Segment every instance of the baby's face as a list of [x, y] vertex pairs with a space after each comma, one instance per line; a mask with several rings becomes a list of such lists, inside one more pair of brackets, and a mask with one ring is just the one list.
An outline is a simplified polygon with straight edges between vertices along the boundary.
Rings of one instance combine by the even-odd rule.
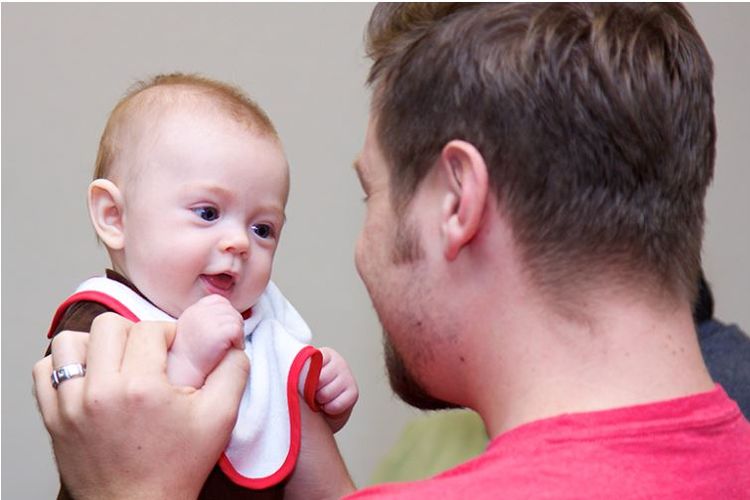
[[140, 141], [136, 154], [132, 156], [140, 164], [125, 190], [123, 271], [148, 298], [170, 315], [177, 317], [190, 305], [208, 294], [218, 294], [227, 298], [238, 311], [243, 312], [255, 303], [270, 279], [273, 259], [285, 218], [284, 211], [288, 190], [287, 162], [279, 144], [271, 138], [259, 135], [231, 118], [219, 116], [219, 112], [175, 110], [162, 117], [152, 136]]

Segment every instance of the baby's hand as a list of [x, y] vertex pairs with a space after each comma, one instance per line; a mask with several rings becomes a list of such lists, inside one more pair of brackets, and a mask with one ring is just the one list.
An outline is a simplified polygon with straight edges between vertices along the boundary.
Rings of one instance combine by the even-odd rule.
[[348, 365], [341, 355], [332, 349], [324, 347], [320, 348], [323, 358], [323, 365], [321, 371], [318, 388], [316, 394], [316, 401], [320, 406], [332, 431], [337, 432], [347, 421], [358, 398], [358, 388], [353, 375]]
[[207, 375], [214, 369], [232, 346], [243, 350], [244, 344], [243, 319], [227, 299], [219, 295], [210, 295], [201, 299], [186, 309], [177, 321], [176, 336], [168, 355], [167, 364], [167, 375], [172, 384], [201, 388]]

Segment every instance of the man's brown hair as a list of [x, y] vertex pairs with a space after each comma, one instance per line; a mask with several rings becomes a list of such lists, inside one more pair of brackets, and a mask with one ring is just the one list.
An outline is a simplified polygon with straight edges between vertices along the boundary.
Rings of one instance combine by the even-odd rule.
[[378, 4], [368, 25], [367, 46], [373, 62], [368, 81], [374, 88], [373, 114], [377, 119], [376, 135], [389, 164], [393, 199], [398, 210], [405, 205], [448, 141], [459, 138], [475, 145], [487, 163], [492, 187], [509, 218], [531, 275], [541, 286], [574, 283], [584, 269], [626, 281], [643, 277], [689, 300], [694, 294], [699, 272], [705, 193], [713, 173], [715, 149], [711, 59], [686, 10], [680, 4]]
[[158, 75], [135, 83], [117, 104], [111, 113], [101, 138], [95, 166], [94, 179], [107, 178], [110, 174], [118, 152], [122, 148], [123, 136], [122, 129], [139, 115], [150, 112], [158, 114], [163, 111], [164, 105], [197, 98], [203, 98], [238, 121], [245, 123], [259, 133], [278, 139], [277, 133], [271, 121], [262, 108], [251, 99], [239, 88], [226, 83], [195, 74], [172, 73]]

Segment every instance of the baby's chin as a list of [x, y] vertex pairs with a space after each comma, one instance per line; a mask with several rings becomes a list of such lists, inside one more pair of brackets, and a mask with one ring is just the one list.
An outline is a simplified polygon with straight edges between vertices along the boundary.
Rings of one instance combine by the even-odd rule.
[[253, 307], [258, 301], [260, 297], [248, 297], [246, 296], [241, 298], [233, 297], [228, 298], [233, 308], [243, 315], [246, 320], [249, 316]]
[[248, 319], [251, 314], [253, 306], [257, 303], [258, 297], [253, 300], [249, 300], [248, 298], [244, 298], [240, 300], [229, 297], [223, 297], [228, 300], [233, 308], [242, 315], [244, 319]]
[[250, 316], [252, 312], [252, 308], [254, 304], [254, 301], [252, 304], [246, 305], [238, 305], [234, 303], [232, 303], [233, 307], [242, 315], [244, 319], [248, 319]]
[[234, 296], [228, 298], [232, 306], [246, 319], [250, 316], [252, 310], [258, 303], [265, 289], [265, 288], [259, 293], [254, 293], [251, 295], [246, 294], [241, 297]]

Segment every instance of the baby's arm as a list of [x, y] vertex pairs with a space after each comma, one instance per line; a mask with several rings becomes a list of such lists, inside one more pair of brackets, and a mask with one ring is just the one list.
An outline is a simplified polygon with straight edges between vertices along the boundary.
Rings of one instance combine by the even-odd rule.
[[210, 295], [200, 300], [186, 309], [177, 321], [176, 336], [167, 358], [167, 375], [172, 384], [200, 388], [208, 375], [224, 357], [229, 349], [234, 346], [240, 349], [244, 348], [243, 319], [226, 298], [218, 295]]
[[319, 349], [323, 357], [323, 364], [320, 375], [318, 388], [316, 394], [316, 401], [320, 406], [332, 431], [336, 432], [343, 427], [348, 420], [354, 405], [358, 398], [358, 388], [353, 375], [348, 365], [341, 355], [332, 349], [323, 347]]

